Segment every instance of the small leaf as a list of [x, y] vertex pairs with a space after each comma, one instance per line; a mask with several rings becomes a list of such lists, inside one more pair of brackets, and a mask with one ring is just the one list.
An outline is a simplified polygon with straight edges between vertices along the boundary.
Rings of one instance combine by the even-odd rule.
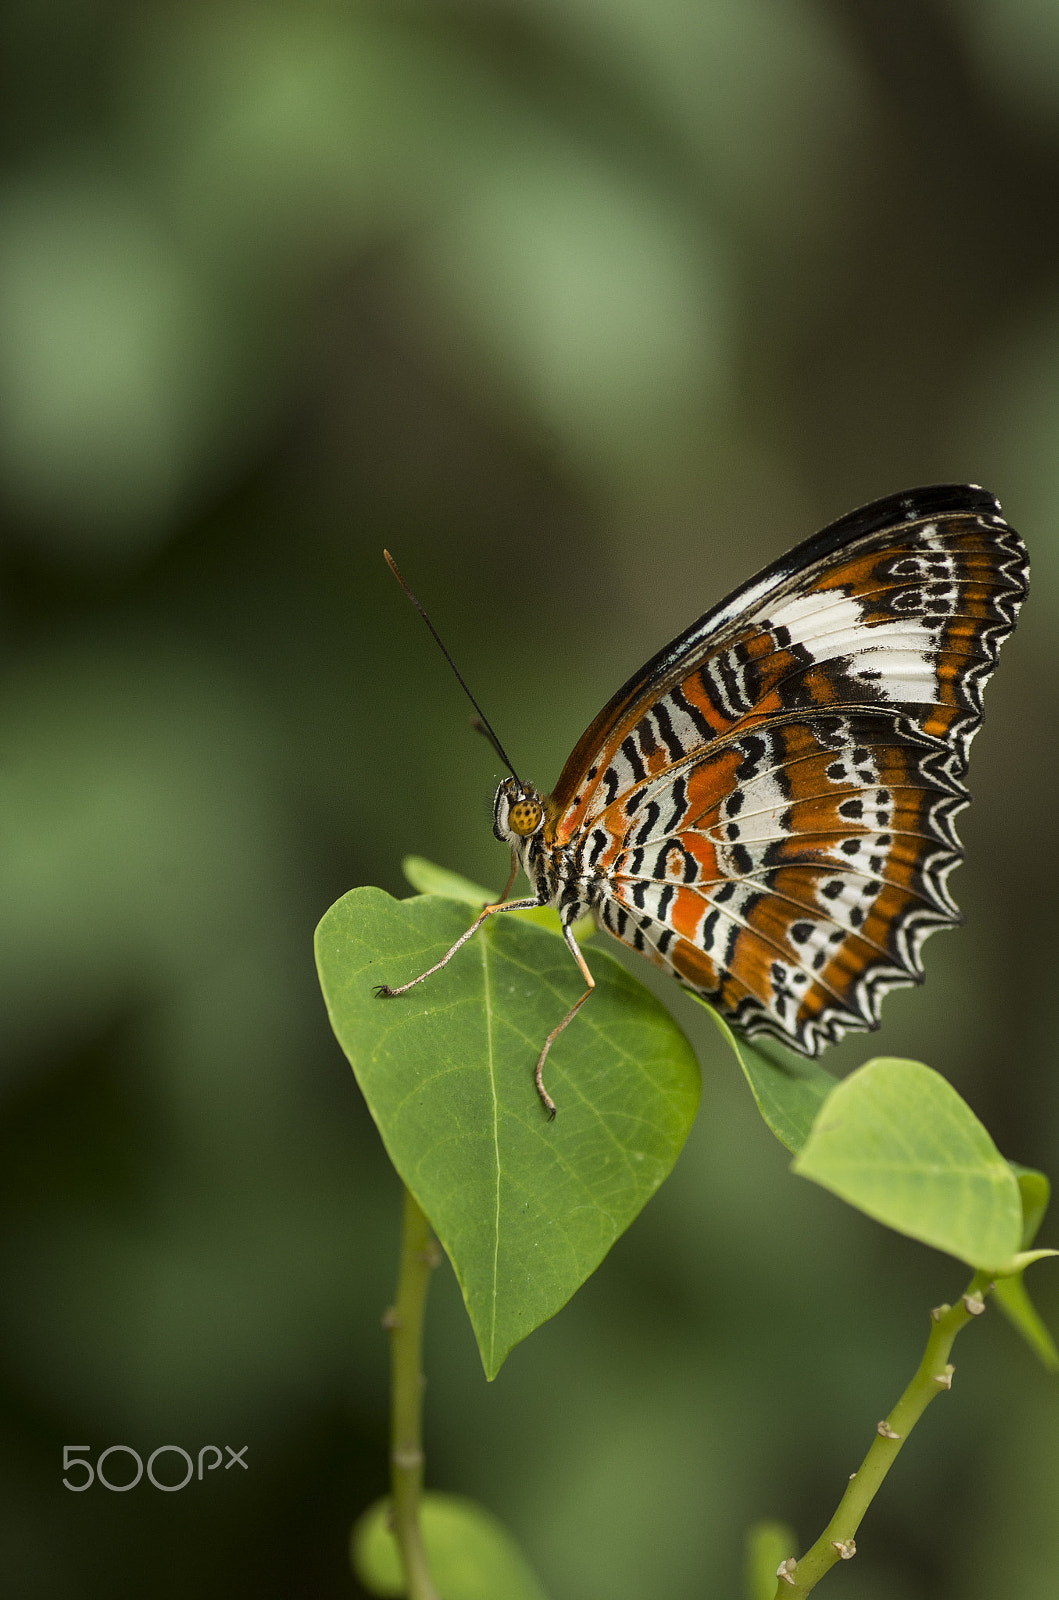
[[1000, 1308], [1049, 1371], [1059, 1370], [1059, 1355], [1053, 1337], [1032, 1302], [1020, 1271], [1017, 1275], [998, 1279], [994, 1287], [993, 1296]]
[[1003, 1277], [1019, 1275], [1024, 1272], [1027, 1267], [1041, 1260], [1059, 1256], [1059, 1250], [1051, 1248], [1038, 1248], [1031, 1250], [1017, 1252], [1004, 1269], [998, 1269], [999, 1275]]
[[588, 957], [598, 986], [547, 1058], [546, 1079], [559, 1110], [549, 1124], [533, 1086], [533, 1068], [546, 1036], [582, 992], [582, 980], [562, 940], [510, 914], [496, 914], [444, 969], [403, 997], [376, 998], [373, 984], [399, 985], [430, 968], [469, 925], [466, 907], [431, 896], [397, 903], [377, 888], [352, 891], [328, 911], [316, 933], [317, 962], [329, 1014], [395, 1167], [431, 1222], [456, 1271], [488, 1377], [494, 1376], [511, 1347], [559, 1309], [597, 1265], [671, 1170], [692, 1123], [700, 1091], [692, 1049], [664, 1008], [613, 959], [599, 950]]
[[709, 1013], [734, 1054], [747, 1080], [760, 1114], [772, 1133], [787, 1149], [796, 1154], [802, 1148], [821, 1105], [838, 1081], [813, 1060], [797, 1056], [777, 1045], [771, 1045], [769, 1054], [737, 1037], [717, 1011], [698, 996], [692, 995]]
[[795, 1555], [799, 1547], [793, 1530], [784, 1523], [767, 1521], [754, 1525], [748, 1534], [744, 1586], [746, 1600], [774, 1600], [777, 1588], [777, 1569], [784, 1560]]
[[1050, 1198], [1050, 1181], [1044, 1173], [1013, 1162], [1008, 1162], [1018, 1181], [1023, 1215], [1021, 1246], [1024, 1251], [1031, 1246], [1046, 1212]]
[[[420, 1501], [420, 1525], [428, 1563], [441, 1600], [546, 1600], [545, 1594], [521, 1552], [497, 1518], [467, 1498], [428, 1491]], [[397, 1549], [389, 1524], [389, 1499], [377, 1501], [358, 1519], [351, 1534], [351, 1562], [357, 1578], [371, 1593], [386, 1597], [404, 1596], [405, 1588]]]
[[409, 855], [402, 859], [402, 871], [409, 884], [422, 895], [436, 894], [473, 906], [478, 910], [493, 901], [493, 894], [460, 875], [419, 856]]
[[999, 1307], [1048, 1370], [1059, 1370], [1059, 1356], [1054, 1339], [1034, 1305], [1024, 1283], [1023, 1270], [1032, 1260], [1053, 1252], [1035, 1252], [1030, 1249], [1048, 1207], [1050, 1196], [1050, 1183], [1045, 1174], [1013, 1162], [1010, 1166], [1018, 1181], [1023, 1217], [1021, 1251], [1014, 1259], [1018, 1269], [1010, 1276], [999, 1277], [995, 1285], [994, 1297]]
[[918, 1062], [877, 1057], [838, 1084], [822, 1106], [806, 1143], [792, 1165], [794, 1171], [826, 1188], [875, 1219], [984, 1271], [1004, 1270], [1021, 1242], [1022, 1214], [1018, 1183], [981, 1122], [942, 1076]]

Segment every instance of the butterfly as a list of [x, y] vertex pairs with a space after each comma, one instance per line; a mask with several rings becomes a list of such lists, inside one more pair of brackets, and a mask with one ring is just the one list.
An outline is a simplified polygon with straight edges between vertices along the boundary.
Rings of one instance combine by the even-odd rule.
[[[436, 966], [399, 988], [378, 987], [384, 997], [403, 993], [444, 966], [491, 915], [508, 910], [553, 906], [587, 988], [545, 1040], [535, 1071], [536, 1090], [551, 1118], [556, 1108], [542, 1081], [547, 1052], [591, 994], [593, 978], [572, 931], [584, 914], [707, 1001], [748, 1038], [768, 1034], [809, 1057], [848, 1031], [878, 1027], [881, 1001], [891, 989], [922, 981], [921, 948], [929, 934], [962, 920], [946, 882], [962, 854], [952, 819], [970, 800], [963, 783], [971, 740], [982, 719], [982, 693], [1027, 592], [1027, 551], [991, 494], [977, 486], [937, 485], [890, 496], [855, 510], [785, 554], [689, 626], [620, 687], [579, 739], [549, 795], [520, 780], [487, 723], [484, 728], [511, 774], [495, 791], [493, 832], [511, 851], [511, 875], [500, 901], [488, 906]], [[520, 866], [533, 896], [506, 900]]]

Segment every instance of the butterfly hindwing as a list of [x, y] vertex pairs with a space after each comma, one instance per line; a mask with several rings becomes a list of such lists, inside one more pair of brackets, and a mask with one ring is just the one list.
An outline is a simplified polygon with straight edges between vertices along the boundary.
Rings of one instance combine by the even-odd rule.
[[[923, 765], [938, 753], [911, 727], [881, 726], [879, 717], [819, 717], [812, 722], [791, 722], [755, 730], [702, 760], [688, 782], [662, 777], [653, 784], [657, 814], [649, 800], [633, 817], [659, 818], [652, 828], [638, 822], [609, 864], [607, 926], [617, 933], [615, 911], [620, 906], [633, 921], [618, 936], [668, 966], [751, 1032], [770, 1027], [786, 1036], [796, 1026], [803, 1046], [830, 1037], [833, 1024], [861, 1028], [877, 1018], [879, 998], [894, 984], [915, 981], [923, 937], [959, 919], [945, 882], [959, 856], [950, 818], [964, 798], [942, 770], [932, 775]], [[616, 837], [624, 825], [617, 814], [607, 818]], [[651, 916], [650, 928], [634, 919]]]

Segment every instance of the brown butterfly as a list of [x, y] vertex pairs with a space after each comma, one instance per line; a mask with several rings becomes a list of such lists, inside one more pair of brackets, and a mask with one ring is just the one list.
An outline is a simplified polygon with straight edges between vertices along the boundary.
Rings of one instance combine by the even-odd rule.
[[483, 727], [511, 774], [495, 792], [494, 833], [512, 852], [507, 894], [521, 865], [534, 893], [488, 906], [435, 967], [398, 988], [379, 987], [381, 996], [401, 995], [444, 966], [491, 914], [552, 905], [587, 988], [545, 1040], [535, 1071], [536, 1090], [551, 1117], [556, 1111], [541, 1077], [550, 1046], [588, 997], [595, 983], [571, 930], [587, 912], [612, 935], [673, 975], [748, 1036], [771, 1034], [807, 1056], [851, 1030], [877, 1027], [884, 994], [922, 979], [921, 948], [928, 934], [961, 920], [946, 881], [962, 854], [952, 820], [969, 799], [963, 784], [969, 744], [982, 719], [982, 693], [1027, 592], [1028, 554], [992, 495], [976, 486], [941, 485], [911, 490], [855, 510], [786, 554], [692, 624], [624, 683], [582, 735], [548, 796], [520, 780], [487, 722]]

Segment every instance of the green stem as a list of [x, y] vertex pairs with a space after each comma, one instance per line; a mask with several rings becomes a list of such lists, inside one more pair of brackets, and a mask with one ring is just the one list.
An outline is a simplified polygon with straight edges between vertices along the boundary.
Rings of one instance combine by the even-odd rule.
[[983, 1297], [992, 1285], [988, 1273], [977, 1272], [955, 1307], [941, 1307], [931, 1314], [932, 1323], [924, 1354], [915, 1375], [888, 1416], [878, 1426], [878, 1433], [857, 1472], [853, 1474], [835, 1512], [823, 1533], [786, 1576], [778, 1578], [774, 1600], [786, 1600], [807, 1595], [838, 1560], [850, 1558], [855, 1552], [854, 1538], [862, 1519], [909, 1434], [932, 1399], [949, 1388], [953, 1369], [947, 1362], [956, 1335], [982, 1309]]
[[425, 1469], [422, 1442], [422, 1399], [424, 1383], [421, 1367], [424, 1310], [431, 1272], [438, 1259], [437, 1247], [426, 1218], [409, 1190], [405, 1187], [399, 1272], [395, 1303], [385, 1318], [391, 1340], [391, 1478], [393, 1531], [403, 1569], [408, 1600], [438, 1600], [424, 1550], [419, 1521], [419, 1506]]

